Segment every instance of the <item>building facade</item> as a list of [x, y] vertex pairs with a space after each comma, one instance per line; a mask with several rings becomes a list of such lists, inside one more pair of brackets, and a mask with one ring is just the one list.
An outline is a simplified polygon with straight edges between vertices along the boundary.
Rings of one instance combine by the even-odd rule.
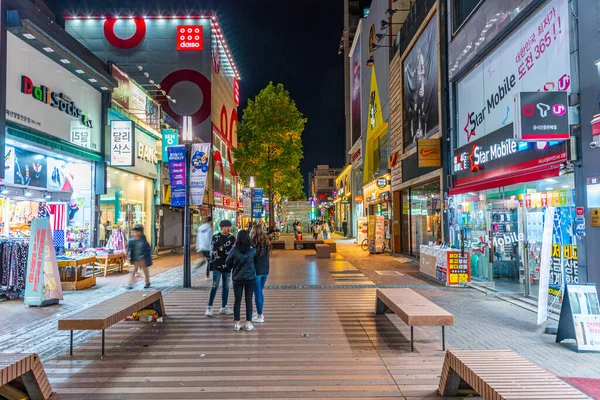
[[315, 215], [315, 219], [321, 219], [327, 221], [331, 221], [335, 224], [335, 209], [334, 202], [336, 195], [336, 188], [335, 179], [342, 170], [342, 168], [331, 168], [327, 165], [319, 165], [313, 170], [310, 184], [311, 190], [311, 197], [315, 203], [316, 210]]

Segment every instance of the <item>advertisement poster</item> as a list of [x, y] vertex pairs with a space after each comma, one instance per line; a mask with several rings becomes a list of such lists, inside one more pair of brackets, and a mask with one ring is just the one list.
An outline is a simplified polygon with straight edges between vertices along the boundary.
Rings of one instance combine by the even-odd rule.
[[367, 216], [368, 227], [367, 231], [369, 249], [370, 253], [375, 253], [376, 251], [376, 227], [377, 221], [376, 216], [372, 215]]
[[553, 0], [531, 17], [519, 30], [506, 40], [490, 55], [458, 83], [458, 118], [457, 147], [461, 147], [471, 142], [512, 123], [514, 118], [513, 96], [519, 92], [556, 91], [570, 91], [569, 12], [568, 2], [564, 0]]
[[418, 139], [424, 138], [429, 134], [438, 130], [439, 122], [438, 97], [438, 66], [437, 13], [431, 19], [406, 58], [403, 63], [404, 78], [403, 95], [403, 109], [405, 117], [403, 128], [403, 139], [405, 149], [416, 144]]
[[47, 164], [45, 156], [21, 149], [17, 148], [11, 148], [15, 155], [14, 160], [14, 173], [13, 182], [20, 185], [44, 188], [47, 188]]
[[258, 219], [263, 218], [263, 189], [261, 188], [254, 188], [253, 191], [254, 191], [253, 195], [252, 208], [252, 217]]
[[361, 55], [361, 51], [360, 40], [356, 34], [354, 41], [356, 44], [354, 48], [351, 60], [351, 67], [352, 71], [351, 80], [351, 119], [352, 123], [351, 127], [352, 131], [352, 142], [355, 143], [360, 138], [362, 133], [361, 126], [361, 61], [360, 63]]
[[579, 285], [570, 284], [565, 286], [565, 299], [562, 304], [556, 342], [559, 343], [566, 339], [575, 339], [577, 344], [577, 351], [600, 351], [600, 305], [595, 284]]
[[456, 285], [469, 282], [471, 281], [470, 270], [470, 256], [468, 252], [465, 252], [464, 256], [457, 252], [450, 252], [447, 254], [448, 260], [448, 280], [447, 282], [451, 285]]
[[206, 185], [206, 179], [209, 166], [209, 161], [210, 157], [209, 153], [210, 147], [210, 143], [194, 143], [191, 148], [190, 169], [190, 204], [195, 206], [202, 205], [203, 201], [204, 192]]
[[27, 264], [26, 282], [24, 303], [29, 306], [43, 306], [57, 303], [63, 299], [61, 283], [56, 258], [52, 232], [48, 218], [33, 218], [31, 225], [31, 232]]
[[548, 317], [548, 308], [550, 293], [549, 287], [550, 277], [552, 242], [554, 222], [554, 216], [556, 209], [555, 207], [548, 207], [545, 212], [543, 224], [542, 245], [540, 267], [540, 274], [538, 300], [537, 325], [540, 325], [546, 321]]
[[168, 159], [170, 176], [171, 190], [171, 200], [170, 202], [172, 207], [185, 207], [186, 170], [185, 164], [186, 162], [186, 155], [185, 146], [180, 145], [178, 146], [174, 146], [168, 147]]
[[383, 252], [384, 248], [385, 232], [384, 221], [384, 217], [382, 216], [376, 216], [375, 235], [375, 252], [380, 253], [378, 252]]
[[558, 304], [563, 298], [564, 284], [579, 284], [578, 253], [576, 239], [574, 232], [574, 227], [576, 215], [575, 207], [558, 207], [555, 211], [553, 220], [552, 243], [550, 257], [549, 290], [548, 288], [550, 304]]
[[357, 241], [359, 245], [366, 239], [367, 239], [368, 231], [368, 221], [367, 217], [359, 217], [357, 218], [358, 230]]
[[252, 209], [251, 188], [242, 188], [242, 192], [243, 212], [244, 216], [249, 217], [251, 217]]

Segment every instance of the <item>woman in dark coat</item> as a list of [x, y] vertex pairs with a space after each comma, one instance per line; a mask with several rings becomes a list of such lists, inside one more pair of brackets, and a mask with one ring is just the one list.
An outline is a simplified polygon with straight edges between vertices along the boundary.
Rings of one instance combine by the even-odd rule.
[[150, 246], [143, 232], [143, 227], [140, 225], [135, 225], [132, 229], [132, 237], [128, 243], [128, 252], [130, 261], [134, 267], [129, 282], [128, 289], [134, 284], [135, 275], [139, 269], [142, 269], [145, 277], [145, 284], [144, 288], [150, 288], [150, 277], [148, 268], [152, 265], [151, 251]]
[[257, 313], [252, 317], [252, 322], [264, 323], [263, 306], [264, 302], [263, 289], [268, 277], [270, 266], [270, 257], [271, 243], [262, 226], [258, 225], [252, 228], [250, 236], [251, 237], [252, 245], [256, 248], [255, 267], [256, 272], [255, 293], [255, 297]]
[[226, 265], [231, 271], [235, 297], [234, 308], [234, 329], [238, 331], [242, 329], [240, 313], [242, 298], [245, 294], [246, 312], [246, 322], [243, 328], [248, 331], [254, 329], [252, 322], [252, 297], [254, 292], [256, 276], [256, 272], [254, 262], [256, 255], [256, 250], [251, 244], [250, 236], [247, 230], [240, 230], [238, 233], [235, 246], [229, 254], [226, 261]]

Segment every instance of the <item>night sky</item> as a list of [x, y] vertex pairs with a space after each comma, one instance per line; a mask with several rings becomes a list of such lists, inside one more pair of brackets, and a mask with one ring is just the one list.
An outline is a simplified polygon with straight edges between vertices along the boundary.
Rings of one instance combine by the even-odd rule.
[[71, 11], [113, 10], [170, 11], [216, 10], [221, 25], [241, 74], [241, 111], [248, 98], [252, 98], [271, 81], [284, 84], [300, 110], [308, 120], [303, 136], [305, 158], [300, 166], [307, 186], [307, 175], [318, 164], [324, 163], [334, 167], [344, 166], [344, 115], [343, 56], [337, 54], [343, 27], [343, 0], [230, 0], [188, 1], [162, 0], [158, 2], [137, 0], [104, 1], [46, 0], [58, 15]]

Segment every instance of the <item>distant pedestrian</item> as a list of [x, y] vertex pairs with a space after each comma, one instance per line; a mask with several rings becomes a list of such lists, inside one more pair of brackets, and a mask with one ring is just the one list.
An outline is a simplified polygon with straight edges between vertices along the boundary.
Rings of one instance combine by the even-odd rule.
[[330, 230], [328, 221], [323, 224], [322, 231], [323, 239], [325, 240], [329, 239]]
[[128, 288], [131, 289], [134, 282], [136, 273], [140, 268], [143, 272], [145, 277], [145, 284], [144, 288], [150, 288], [150, 279], [148, 267], [152, 265], [151, 251], [150, 246], [143, 232], [143, 227], [138, 224], [133, 227], [131, 231], [132, 233], [132, 237], [128, 243], [128, 254], [130, 262], [134, 267], [130, 276]]
[[213, 218], [209, 216], [205, 218], [205, 222], [198, 228], [196, 238], [196, 251], [202, 255], [202, 259], [200, 262], [199, 266], [206, 264], [206, 280], [210, 280], [210, 262], [212, 245], [213, 229]]
[[264, 323], [263, 307], [264, 303], [263, 289], [267, 280], [270, 268], [270, 256], [271, 244], [269, 239], [262, 228], [263, 227], [254, 227], [250, 234], [252, 244], [256, 250], [256, 256], [254, 261], [256, 273], [255, 290], [255, 299], [257, 314], [253, 315], [252, 322]]
[[246, 315], [246, 322], [243, 328], [248, 331], [254, 329], [252, 322], [252, 297], [254, 292], [256, 277], [256, 272], [254, 262], [256, 255], [256, 249], [252, 247], [249, 233], [245, 229], [238, 232], [235, 246], [228, 256], [226, 263], [232, 274], [235, 298], [234, 307], [234, 330], [238, 331], [242, 329], [240, 312], [241, 308], [242, 296], [245, 295]]
[[348, 223], [344, 217], [343, 223], [342, 221], [342, 226], [343, 236], [346, 237], [347, 237], [348, 229]]
[[212, 246], [211, 269], [213, 273], [213, 283], [210, 292], [208, 306], [205, 315], [211, 317], [213, 316], [213, 304], [221, 279], [222, 281], [222, 306], [218, 314], [225, 314], [230, 315], [234, 313], [228, 307], [229, 283], [231, 270], [226, 264], [228, 254], [233, 248], [235, 241], [235, 237], [230, 234], [232, 226], [231, 220], [222, 220], [220, 223], [220, 233], [215, 234], [212, 238]]
[[297, 225], [296, 224], [296, 229], [295, 240], [302, 240], [303, 236], [302, 234], [303, 232], [303, 228], [301, 223], [299, 221]]
[[313, 239], [315, 240], [319, 239], [319, 237], [322, 231], [322, 227], [320, 223], [318, 221], [314, 223], [313, 228]]

